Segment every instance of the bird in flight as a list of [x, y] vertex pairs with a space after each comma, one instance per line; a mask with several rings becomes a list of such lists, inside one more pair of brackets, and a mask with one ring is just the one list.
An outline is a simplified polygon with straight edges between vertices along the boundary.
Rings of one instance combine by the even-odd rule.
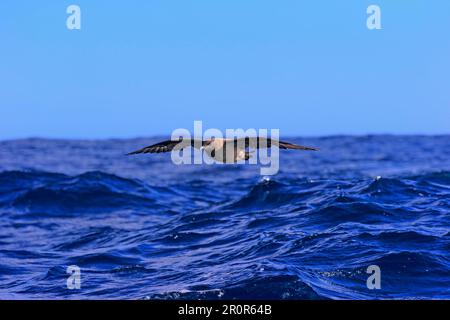
[[220, 162], [227, 163], [235, 163], [241, 160], [248, 160], [251, 156], [251, 152], [249, 149], [269, 148], [276, 145], [279, 149], [310, 150], [317, 151], [317, 148], [303, 146], [268, 138], [256, 137], [247, 137], [243, 138], [226, 139], [222, 138], [213, 138], [205, 140], [184, 138], [176, 140], [169, 140], [157, 143], [129, 153], [126, 155], [132, 155], [144, 153], [156, 153], [176, 151], [191, 147], [201, 150], [207, 153], [208, 156]]

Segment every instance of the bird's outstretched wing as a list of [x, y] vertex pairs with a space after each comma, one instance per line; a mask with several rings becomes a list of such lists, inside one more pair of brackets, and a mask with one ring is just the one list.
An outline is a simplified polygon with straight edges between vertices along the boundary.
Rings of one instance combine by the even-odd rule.
[[126, 155], [131, 155], [143, 153], [156, 153], [169, 152], [173, 150], [180, 150], [187, 147], [193, 147], [198, 148], [202, 147], [204, 143], [202, 140], [194, 139], [180, 139], [178, 140], [169, 140], [157, 143], [143, 148], [129, 153]]
[[262, 148], [269, 148], [272, 146], [277, 146], [281, 149], [309, 150], [315, 151], [319, 150], [318, 148], [303, 146], [290, 143], [267, 138], [257, 137], [247, 137], [243, 138], [233, 139], [238, 146], [241, 145], [247, 148], [251, 148], [255, 149]]

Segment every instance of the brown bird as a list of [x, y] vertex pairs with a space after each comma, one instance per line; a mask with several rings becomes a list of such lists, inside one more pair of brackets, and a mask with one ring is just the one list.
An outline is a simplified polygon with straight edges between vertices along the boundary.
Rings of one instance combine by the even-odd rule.
[[192, 147], [200, 150], [204, 150], [210, 157], [220, 162], [227, 163], [235, 163], [240, 160], [248, 160], [251, 156], [251, 152], [247, 149], [271, 148], [269, 147], [275, 146], [281, 149], [306, 150], [311, 150], [315, 151], [320, 149], [310, 147], [302, 146], [273, 139], [258, 137], [247, 137], [243, 138], [228, 139], [218, 138], [212, 138], [207, 140], [193, 139], [185, 139], [163, 141], [129, 153], [126, 155], [131, 155], [145, 153], [157, 153], [174, 151], [178, 151], [185, 148]]

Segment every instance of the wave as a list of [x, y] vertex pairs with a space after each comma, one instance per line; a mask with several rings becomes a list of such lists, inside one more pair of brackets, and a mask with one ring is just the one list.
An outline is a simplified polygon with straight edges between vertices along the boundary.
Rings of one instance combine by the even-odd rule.
[[220, 289], [212, 289], [207, 286], [195, 286], [185, 290], [177, 292], [169, 292], [161, 294], [156, 294], [146, 297], [149, 299], [160, 299], [171, 300], [175, 299], [198, 300], [198, 299], [205, 300], [259, 300], [263, 299], [268, 300], [290, 300], [294, 299], [309, 300], [322, 300], [327, 298], [318, 294], [308, 285], [300, 280], [297, 276], [288, 275], [282, 276], [254, 277]]
[[[0, 269], [6, 274], [15, 274], [19, 280], [0, 278], [0, 296], [17, 293], [22, 297], [57, 297], [183, 299], [341, 299], [448, 297], [450, 235], [450, 171], [425, 171], [419, 174], [388, 175], [378, 178], [337, 176], [311, 178], [301, 174], [283, 174], [267, 179], [259, 180], [242, 168], [224, 167], [215, 173], [209, 168], [204, 176], [199, 169], [174, 168], [149, 160], [145, 179], [122, 177], [121, 165], [110, 171], [89, 171], [82, 173], [63, 173], [34, 170], [0, 171]], [[66, 269], [67, 265], [79, 265], [86, 280], [83, 292], [61, 290], [67, 278]], [[377, 264], [382, 269], [383, 291], [368, 291], [366, 284], [368, 265]], [[160, 182], [159, 170], [174, 178]], [[387, 156], [383, 162], [392, 161]]]
[[74, 176], [45, 172], [24, 172], [12, 171], [0, 173], [0, 179], [2, 179], [2, 188], [0, 192], [0, 204], [4, 207], [9, 207], [21, 212], [38, 212], [55, 214], [88, 213], [103, 212], [113, 210], [130, 210], [134, 209], [145, 210], [160, 209], [164, 206], [156, 202], [156, 197], [167, 197], [167, 194], [162, 194], [157, 190], [138, 180], [122, 178], [116, 175], [97, 171], [89, 172]]

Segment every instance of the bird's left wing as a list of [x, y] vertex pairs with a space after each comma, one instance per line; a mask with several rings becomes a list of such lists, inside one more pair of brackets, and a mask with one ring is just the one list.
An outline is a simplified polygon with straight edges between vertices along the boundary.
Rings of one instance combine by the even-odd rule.
[[257, 149], [260, 148], [269, 148], [272, 146], [277, 146], [281, 149], [309, 150], [313, 150], [315, 151], [319, 150], [318, 148], [303, 146], [281, 141], [274, 139], [265, 138], [261, 137], [247, 137], [243, 138], [233, 139], [238, 146], [241, 145], [247, 148]]
[[203, 145], [203, 141], [196, 139], [180, 139], [178, 140], [169, 140], [157, 143], [129, 153], [126, 155], [131, 155], [143, 153], [154, 153], [169, 152], [173, 150], [180, 150], [184, 148], [189, 147], [201, 148]]

